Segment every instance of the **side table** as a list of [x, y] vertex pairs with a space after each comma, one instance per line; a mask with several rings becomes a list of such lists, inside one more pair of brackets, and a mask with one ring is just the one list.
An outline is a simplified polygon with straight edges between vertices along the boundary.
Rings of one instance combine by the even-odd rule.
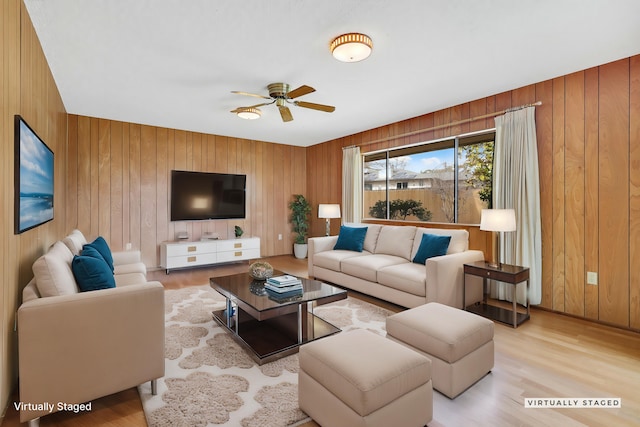
[[[485, 317], [511, 325], [515, 328], [522, 323], [530, 318], [530, 305], [528, 300], [529, 284], [529, 268], [520, 266], [506, 264], [502, 264], [498, 267], [492, 267], [485, 261], [464, 264], [463, 295], [463, 304], [464, 310], [470, 311]], [[492, 306], [487, 304], [487, 284], [488, 279], [499, 281], [513, 285], [514, 290], [513, 295], [513, 307], [512, 311], [501, 307]], [[466, 275], [482, 277], [483, 281], [483, 300], [482, 304], [465, 307], [466, 298]], [[525, 297], [526, 313], [517, 313], [516, 293], [517, 285], [526, 281], [526, 292]]]

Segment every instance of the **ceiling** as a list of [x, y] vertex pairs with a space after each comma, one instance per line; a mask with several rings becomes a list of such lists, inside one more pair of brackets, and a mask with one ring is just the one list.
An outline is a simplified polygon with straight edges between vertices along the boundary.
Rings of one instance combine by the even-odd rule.
[[[640, 1], [634, 0], [249, 0], [24, 0], [68, 113], [234, 137], [303, 146], [309, 146], [620, 59], [640, 54]], [[262, 107], [262, 119], [249, 121], [228, 112], [237, 107], [261, 103], [260, 99], [230, 93], [234, 90], [267, 95], [267, 84], [275, 82], [289, 83], [292, 89], [305, 84], [317, 91], [297, 99], [336, 106], [333, 114], [291, 106], [294, 122], [283, 123], [275, 105]], [[372, 38], [374, 45], [371, 57], [359, 63], [341, 63], [332, 58], [328, 46], [333, 38], [347, 32], [363, 32]]]

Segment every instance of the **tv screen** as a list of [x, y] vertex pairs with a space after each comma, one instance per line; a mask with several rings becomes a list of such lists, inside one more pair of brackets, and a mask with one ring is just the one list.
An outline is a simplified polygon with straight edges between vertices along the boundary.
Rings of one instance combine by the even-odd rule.
[[14, 120], [15, 126], [15, 186], [14, 193], [15, 233], [18, 234], [52, 220], [54, 215], [54, 152], [42, 141], [21, 116], [16, 115]]
[[173, 170], [171, 174], [171, 221], [198, 220], [224, 219], [245, 218], [245, 205], [246, 175], [182, 171]]

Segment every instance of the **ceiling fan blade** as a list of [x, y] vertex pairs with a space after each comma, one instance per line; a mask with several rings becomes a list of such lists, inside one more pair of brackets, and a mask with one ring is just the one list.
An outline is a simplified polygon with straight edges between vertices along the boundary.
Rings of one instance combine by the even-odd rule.
[[287, 95], [288, 98], [292, 99], [311, 93], [315, 91], [315, 89], [311, 87], [306, 85], [303, 85], [293, 90], [288, 92]]
[[301, 101], [296, 101], [295, 104], [296, 105], [300, 107], [313, 109], [316, 110], [327, 112], [331, 112], [335, 111], [335, 107], [333, 106], [326, 105], [307, 102]]
[[286, 122], [292, 121], [293, 119], [291, 112], [289, 108], [285, 106], [278, 106], [283, 121]]
[[271, 97], [256, 94], [240, 91], [231, 91], [231, 93], [242, 95], [249, 96], [266, 99], [271, 99]]
[[261, 107], [262, 106], [273, 104], [273, 100], [272, 102], [262, 103], [250, 106], [243, 107], [239, 107], [235, 109], [230, 111], [232, 113], [237, 113], [237, 112], [245, 109]]

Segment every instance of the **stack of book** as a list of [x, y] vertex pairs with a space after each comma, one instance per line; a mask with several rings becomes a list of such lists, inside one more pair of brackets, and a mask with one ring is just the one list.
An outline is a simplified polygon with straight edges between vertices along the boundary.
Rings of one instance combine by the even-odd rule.
[[294, 276], [290, 275], [284, 275], [268, 278], [263, 288], [267, 291], [268, 295], [277, 299], [285, 299], [290, 297], [302, 295], [303, 293], [303, 289], [301, 280]]

